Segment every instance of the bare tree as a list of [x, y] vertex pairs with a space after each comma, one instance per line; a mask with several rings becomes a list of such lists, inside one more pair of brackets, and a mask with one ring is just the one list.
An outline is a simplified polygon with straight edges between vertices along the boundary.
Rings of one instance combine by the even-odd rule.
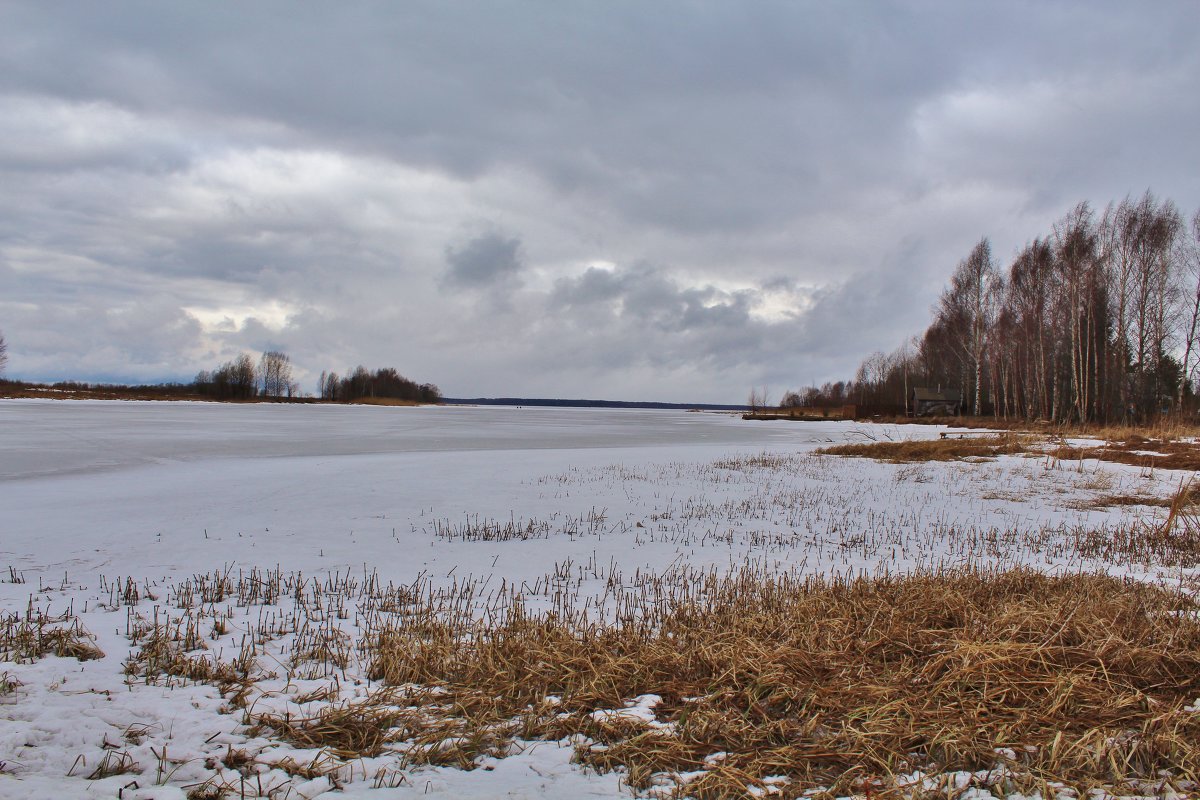
[[949, 324], [949, 329], [956, 332], [959, 339], [954, 343], [964, 365], [968, 370], [973, 390], [973, 414], [980, 415], [982, 407], [983, 370], [989, 333], [995, 316], [995, 304], [998, 298], [996, 287], [998, 272], [992, 257], [989, 240], [984, 237], [972, 250], [966, 259], [960, 262], [940, 302], [939, 313]]
[[281, 397], [290, 395], [292, 386], [292, 368], [290, 359], [285, 353], [278, 351], [267, 351], [262, 354], [258, 371], [258, 375], [262, 394], [271, 397]]
[[0, 374], [2, 374], [8, 362], [7, 349], [7, 345], [3, 333], [0, 333]]
[[[1177, 402], [1182, 409], [1184, 392], [1188, 382], [1196, 380], [1197, 365], [1192, 363], [1192, 359], [1200, 345], [1200, 209], [1192, 218], [1190, 235], [1182, 242], [1182, 275], [1187, 284], [1190, 308], [1187, 313], [1184, 328], [1184, 351]], [[0, 367], [4, 364], [0, 358]]]

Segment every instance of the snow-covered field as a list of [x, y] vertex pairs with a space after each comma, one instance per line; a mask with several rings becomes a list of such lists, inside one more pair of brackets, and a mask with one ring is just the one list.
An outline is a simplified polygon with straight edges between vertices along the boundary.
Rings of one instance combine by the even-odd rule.
[[[188, 610], [179, 587], [197, 574], [298, 576], [303, 580], [451, 587], [519, 587], [532, 609], [551, 607], [566, 577], [572, 602], [612, 608], [614, 590], [636, 575], [755, 567], [765, 572], [869, 573], [966, 564], [1030, 564], [1047, 571], [1100, 568], [1147, 578], [1181, 578], [1151, 565], [1097, 565], [1072, 546], [1071, 529], [1115, 527], [1164, 513], [1144, 506], [1088, 507], [1098, 494], [1167, 496], [1181, 479], [1170, 471], [1034, 457], [904, 465], [810, 454], [820, 445], [864, 439], [934, 437], [943, 429], [830, 423], [747, 423], [732, 415], [641, 410], [366, 407], [0, 400], [0, 619], [82, 626], [105, 656], [87, 660], [6, 656], [0, 662], [0, 798], [180, 798], [199, 786], [225, 786], [235, 796], [312, 797], [338, 787], [344, 797], [629, 797], [619, 774], [594, 774], [572, 764], [570, 744], [538, 742], [468, 772], [448, 767], [405, 767], [399, 751], [340, 763], [247, 728], [213, 685], [128, 674], [124, 666], [150, 625]], [[298, 668], [296, 629], [280, 629], [254, 653], [261, 676], [252, 699], [259, 711], [297, 707], [298, 696], [332, 685], [344, 700], [371, 688], [353, 651], [344, 665]], [[223, 598], [224, 628], [205, 635], [209, 653], [229, 660], [286, 605]], [[362, 619], [349, 607], [331, 618], [352, 636]], [[234, 751], [254, 754], [249, 768], [225, 763]]]

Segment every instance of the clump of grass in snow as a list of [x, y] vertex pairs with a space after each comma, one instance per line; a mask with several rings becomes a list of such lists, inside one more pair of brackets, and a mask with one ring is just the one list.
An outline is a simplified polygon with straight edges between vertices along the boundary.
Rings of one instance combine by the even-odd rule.
[[88, 780], [100, 780], [118, 775], [128, 774], [139, 771], [139, 765], [127, 751], [117, 752], [109, 749], [104, 755], [100, 762], [87, 777]]
[[1029, 438], [1008, 434], [999, 434], [994, 436], [987, 436], [899, 441], [879, 441], [850, 443], [822, 448], [814, 451], [819, 454], [864, 457], [898, 463], [961, 460], [971, 458], [991, 458], [1001, 455], [1019, 454], [1027, 451], [1030, 443]]
[[392, 729], [401, 715], [400, 710], [378, 702], [326, 706], [313, 716], [300, 716], [263, 714], [255, 718], [255, 731], [270, 728], [280, 737], [300, 747], [326, 750], [340, 757], [353, 758], [378, 755], [392, 738]]
[[[448, 624], [443, 632], [428, 623], [419, 634], [400, 624], [375, 631], [364, 643], [375, 680], [442, 687], [420, 710], [457, 742], [477, 737], [559, 738], [583, 734], [578, 759], [599, 769], [626, 769], [629, 785], [645, 790], [659, 775], [698, 771], [685, 793], [699, 797], [736, 797], [770, 776], [786, 776], [785, 797], [823, 786], [836, 794], [884, 788], [901, 773], [987, 770], [1003, 763], [1017, 782], [1060, 781], [1083, 788], [1136, 781], [1195, 780], [1200, 764], [1200, 716], [1188, 708], [1200, 692], [1200, 610], [1192, 600], [1162, 589], [1094, 575], [1049, 577], [1021, 570], [1002, 573], [961, 573], [847, 581], [733, 576], [677, 596], [650, 598], [640, 611], [604, 625], [512, 608], [504, 621]], [[379, 709], [362, 718], [375, 750], [399, 718]], [[661, 698], [651, 715], [596, 715], [652, 693]], [[279, 725], [286, 737], [303, 744], [295, 732]], [[360, 708], [337, 719], [353, 722]]]
[[86, 630], [72, 612], [68, 611], [54, 617], [31, 605], [24, 615], [12, 614], [0, 615], [0, 661], [32, 662], [47, 655], [72, 658], [82, 661], [103, 658], [104, 654], [96, 644], [94, 636]]

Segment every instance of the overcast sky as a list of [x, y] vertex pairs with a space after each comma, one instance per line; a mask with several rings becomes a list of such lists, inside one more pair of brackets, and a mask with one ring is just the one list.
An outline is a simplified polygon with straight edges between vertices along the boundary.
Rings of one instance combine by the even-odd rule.
[[323, 369], [391, 366], [452, 396], [515, 395], [742, 403], [752, 384], [783, 390], [848, 376], [872, 350], [890, 350], [928, 324], [930, 307], [957, 263], [983, 235], [1003, 262], [1081, 199], [1100, 205], [1150, 188], [1191, 214], [1200, 204], [1200, 3], [644, 2], [56, 2], [0, 3], [0, 329], [8, 340], [11, 378], [137, 381], [185, 380], [244, 351], [286, 350], [307, 392]]

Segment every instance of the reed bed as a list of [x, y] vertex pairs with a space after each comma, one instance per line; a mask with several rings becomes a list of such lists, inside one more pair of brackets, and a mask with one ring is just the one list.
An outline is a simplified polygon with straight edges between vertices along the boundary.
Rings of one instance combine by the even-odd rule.
[[[1056, 781], [1083, 789], [1162, 782], [1193, 787], [1200, 764], [1200, 718], [1190, 705], [1200, 694], [1200, 611], [1192, 599], [1167, 590], [1099, 575], [1048, 576], [1017, 569], [1005, 572], [962, 572], [845, 580], [734, 575], [661, 597], [647, 596], [639, 611], [602, 625], [560, 614], [529, 614], [517, 603], [501, 620], [468, 622], [434, 614], [415, 627], [400, 621], [369, 633], [361, 644], [370, 659], [370, 677], [389, 685], [439, 687], [421, 713], [458, 748], [464, 740], [491, 743], [477, 752], [500, 754], [507, 739], [581, 737], [576, 758], [599, 770], [622, 769], [635, 790], [673, 781], [682, 796], [744, 797], [748, 787], [772, 785], [787, 798], [817, 789], [837, 794], [900, 789], [903, 775], [986, 771], [1010, 788], [1030, 788]], [[369, 728], [395, 725], [395, 706], [373, 699], [342, 719], [365, 715]], [[653, 713], [627, 713], [627, 707], [650, 696]]]
[[978, 436], [959, 438], [856, 442], [816, 449], [817, 454], [863, 457], [896, 463], [908, 463], [986, 458], [1027, 452], [1032, 441], [1031, 437], [1008, 433], [989, 436]]

